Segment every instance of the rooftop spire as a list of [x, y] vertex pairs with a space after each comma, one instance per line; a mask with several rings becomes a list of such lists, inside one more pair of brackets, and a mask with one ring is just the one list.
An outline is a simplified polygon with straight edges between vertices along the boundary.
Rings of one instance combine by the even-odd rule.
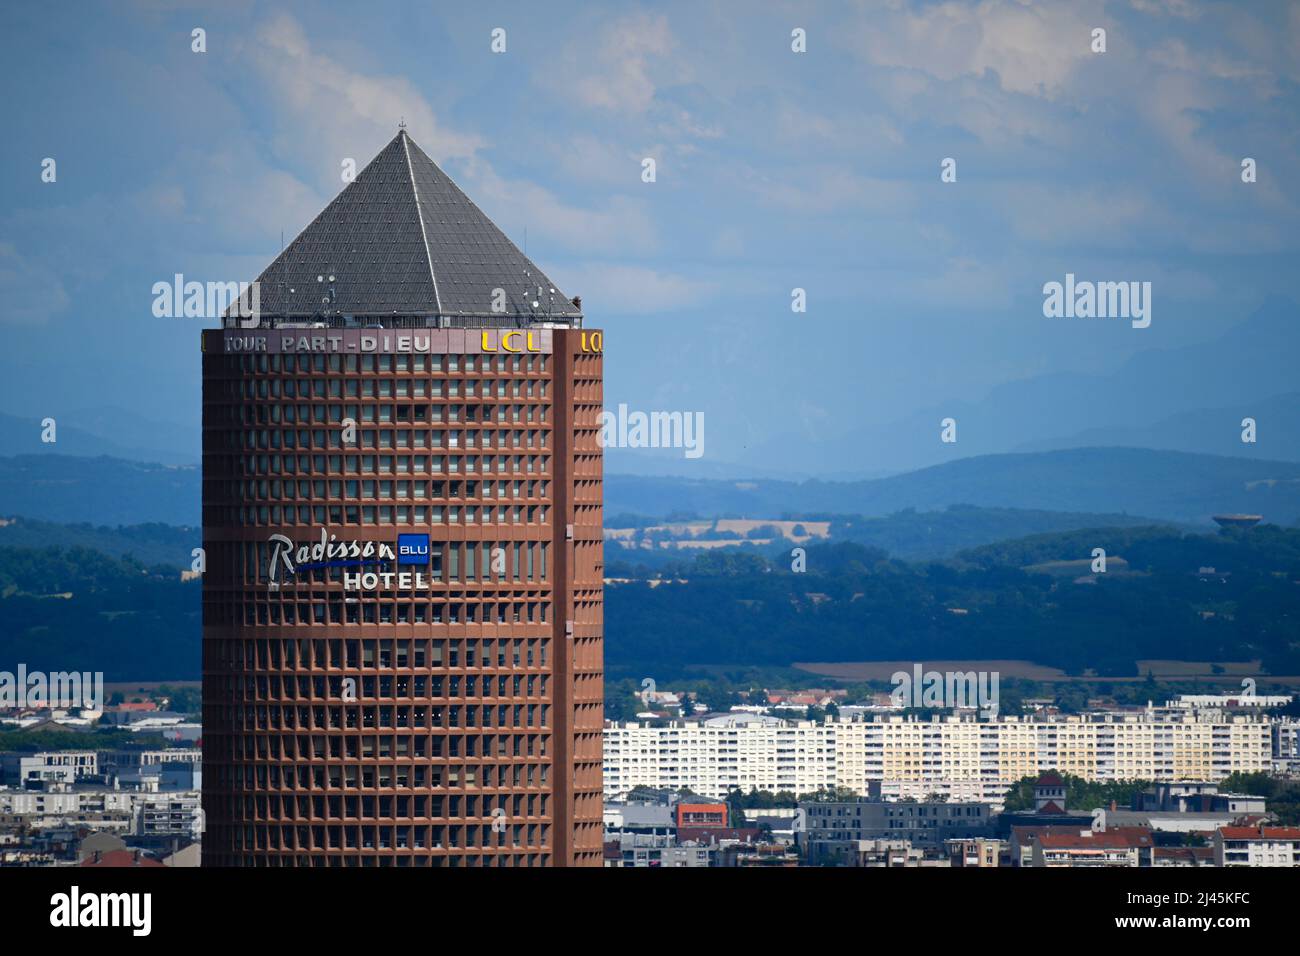
[[[498, 323], [503, 320], [569, 321], [581, 316], [581, 310], [549, 280], [409, 137], [402, 117], [397, 135], [282, 252], [258, 277], [262, 317], [273, 320], [280, 316], [301, 321], [325, 315], [447, 317]], [[316, 277], [333, 274], [333, 288], [326, 295]]]

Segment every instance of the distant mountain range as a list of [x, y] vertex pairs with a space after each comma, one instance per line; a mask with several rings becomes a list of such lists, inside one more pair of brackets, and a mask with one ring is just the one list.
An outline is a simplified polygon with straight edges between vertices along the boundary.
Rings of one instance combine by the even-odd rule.
[[[1288, 298], [1272, 298], [1243, 322], [1212, 341], [1174, 349], [1141, 351], [1111, 375], [1053, 374], [1002, 384], [976, 401], [944, 400], [895, 422], [856, 428], [822, 442], [800, 434], [781, 434], [750, 449], [737, 474], [745, 474], [744, 465], [768, 468], [775, 462], [808, 475], [878, 474], [883, 470], [898, 472], [984, 455], [1085, 446], [1133, 445], [1198, 453], [1300, 461], [1300, 409], [1297, 405], [1297, 355], [1300, 351], [1300, 305]], [[1259, 430], [1255, 445], [1240, 442], [1240, 420], [1247, 416], [1257, 419]], [[945, 445], [940, 439], [940, 421], [948, 416], [957, 420], [957, 442]], [[690, 462], [679, 462], [678, 474], [697, 474]]]
[[61, 454], [0, 456], [0, 517], [19, 516], [71, 524], [85, 522], [97, 525], [128, 525], [158, 522], [174, 525], [199, 525], [200, 517], [201, 474], [197, 466], [166, 466], [106, 457], [77, 457]]
[[[155, 462], [171, 465], [198, 465], [201, 455], [198, 430], [177, 424], [154, 421], [120, 408], [104, 407], [90, 410], [53, 410], [47, 415], [22, 417], [0, 413], [0, 447], [15, 455], [53, 454], [86, 457], [107, 456], [129, 460]], [[56, 441], [48, 443], [42, 440], [43, 422], [46, 417], [54, 418]]]
[[[1274, 461], [1300, 461], [1300, 391], [1297, 386], [1296, 357], [1300, 352], [1300, 304], [1289, 298], [1273, 297], [1228, 331], [1207, 342], [1170, 349], [1150, 348], [1136, 353], [1111, 374], [1053, 373], [997, 385], [981, 398], [960, 399], [935, 388], [933, 404], [892, 422], [854, 426], [854, 416], [844, 416], [841, 432], [782, 432], [722, 459], [713, 454], [687, 460], [680, 449], [609, 448], [606, 453], [606, 473], [724, 481], [751, 478], [794, 482], [812, 478], [855, 481], [905, 474], [923, 468], [982, 456], [1083, 448], [1133, 447]], [[198, 464], [200, 455], [198, 423], [165, 422], [120, 407], [53, 409], [17, 416], [0, 414], [0, 448], [10, 454], [59, 454], [92, 457], [100, 455], [172, 465]], [[58, 422], [58, 444], [42, 443], [40, 421], [49, 414]], [[1248, 417], [1257, 422], [1257, 442], [1241, 442], [1241, 420]], [[956, 419], [956, 442], [941, 442], [941, 421]]]
[[812, 516], [819, 514], [888, 515], [910, 508], [929, 512], [957, 504], [1064, 512], [1125, 513], [1174, 522], [1207, 523], [1213, 514], [1228, 512], [1260, 513], [1270, 522], [1289, 526], [1300, 519], [1300, 464], [1130, 448], [1082, 448], [1039, 453], [978, 456], [882, 479], [853, 482], [707, 481], [667, 478], [611, 476], [606, 481], [605, 507], [608, 513], [755, 517]]
[[[1084, 447], [1112, 447], [1116, 446], [1203, 452], [1209, 454], [1300, 462], [1300, 393], [1295, 391], [1269, 399], [1241, 404], [1232, 407], [1184, 412], [1168, 417], [1153, 425], [1116, 426], [1091, 428], [1067, 437], [1026, 442], [1014, 450], [1025, 452]], [[1242, 420], [1255, 419], [1257, 442], [1242, 443]]]
[[[1132, 515], [1176, 523], [1207, 523], [1213, 514], [1227, 512], [1260, 513], [1268, 522], [1289, 526], [1300, 520], [1300, 463], [1130, 448], [1081, 448], [1060, 451], [980, 456], [880, 479], [849, 482], [731, 481], [609, 475], [605, 482], [605, 512], [611, 515], [777, 518], [840, 515], [883, 516], [910, 509], [930, 513], [957, 505], [1040, 511]], [[68, 524], [129, 525], [153, 523], [199, 526], [201, 477], [197, 467], [147, 464], [107, 457], [84, 458], [52, 454], [0, 457], [0, 516], [20, 516]]]

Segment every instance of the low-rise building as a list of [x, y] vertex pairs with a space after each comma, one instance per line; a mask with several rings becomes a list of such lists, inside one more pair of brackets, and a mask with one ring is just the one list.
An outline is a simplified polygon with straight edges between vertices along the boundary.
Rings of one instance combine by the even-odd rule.
[[33, 753], [0, 752], [0, 782], [9, 787], [23, 787], [53, 783], [71, 784], [83, 777], [96, 775], [99, 771], [98, 754], [94, 751], [49, 751]]
[[697, 827], [726, 827], [728, 823], [728, 809], [726, 803], [711, 803], [707, 804], [689, 803], [683, 801], [676, 804], [676, 824], [678, 829]]
[[1031, 836], [1031, 867], [1139, 867], [1151, 865], [1154, 839], [1150, 831], [1142, 828], [1118, 828], [1101, 831], [1084, 830], [1067, 833], [1036, 831]]
[[667, 835], [624, 832], [605, 835], [604, 866], [614, 868], [650, 868], [707, 867], [712, 865], [714, 848], [706, 845], [679, 846], [673, 837]]
[[1165, 868], [1176, 867], [1180, 868], [1195, 867], [1215, 867], [1213, 847], [1164, 847], [1156, 846], [1152, 852], [1152, 866]]
[[975, 838], [973, 839], [951, 839], [946, 842], [949, 861], [952, 867], [996, 868], [1001, 866], [1007, 851], [1007, 844], [1003, 841], [991, 838]]
[[1283, 827], [1261, 824], [1255, 827], [1220, 827], [1213, 835], [1213, 849], [1216, 866], [1300, 867], [1300, 827]]
[[806, 857], [813, 862], [834, 855], [847, 844], [873, 840], [905, 840], [917, 850], [941, 850], [949, 839], [986, 837], [992, 835], [990, 805], [980, 803], [956, 803], [943, 801], [901, 802], [865, 799], [852, 801], [800, 801], [799, 808], [803, 813], [803, 831], [797, 833], [797, 840]]

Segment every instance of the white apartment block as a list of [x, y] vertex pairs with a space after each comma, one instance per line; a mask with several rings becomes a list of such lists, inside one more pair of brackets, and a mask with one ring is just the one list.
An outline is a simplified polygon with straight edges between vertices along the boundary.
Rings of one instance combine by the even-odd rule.
[[1262, 825], [1257, 828], [1241, 827], [1220, 827], [1214, 832], [1213, 843], [1215, 866], [1300, 867], [1300, 827], [1272, 827]]
[[98, 754], [94, 751], [57, 751], [30, 753], [8, 752], [0, 755], [0, 773], [6, 786], [16, 787], [31, 782], [55, 782], [71, 784], [81, 777], [98, 774]]
[[1269, 772], [1273, 762], [1273, 725], [1267, 715], [1150, 707], [1146, 710], [999, 718], [989, 722], [968, 714], [923, 720], [894, 715], [816, 723], [804, 721], [742, 721], [728, 718], [655, 727], [635, 722], [608, 724], [604, 739], [605, 798], [618, 799], [636, 786], [689, 790], [713, 798], [723, 798], [730, 789], [806, 792], [837, 786], [864, 794], [876, 783], [885, 799], [943, 793], [952, 799], [997, 802], [1015, 781], [1052, 769], [1091, 780], [1218, 781], [1235, 772]]
[[716, 721], [687, 722], [675, 721], [665, 727], [653, 727], [634, 722], [609, 725], [604, 732], [604, 783], [606, 799], [614, 799], [638, 786], [689, 790], [702, 796], [721, 799], [732, 789], [786, 791], [798, 794], [836, 786], [835, 725], [809, 722], [754, 722], [726, 718]]
[[101, 762], [105, 769], [113, 770], [128, 767], [142, 767], [159, 765], [166, 762], [179, 762], [202, 763], [202, 751], [198, 748], [172, 748], [163, 750], [121, 751], [101, 752]]
[[146, 835], [179, 835], [200, 839], [203, 831], [203, 819], [200, 794], [196, 792], [171, 794], [163, 796], [142, 796], [135, 809], [136, 816], [134, 833]]
[[1291, 717], [1277, 719], [1273, 726], [1275, 758], [1279, 760], [1295, 760], [1300, 759], [1300, 719]]
[[1183, 694], [1169, 702], [1169, 706], [1198, 708], [1217, 707], [1232, 707], [1243, 708], [1254, 707], [1264, 709], [1283, 707], [1291, 703], [1292, 695], [1260, 695], [1242, 693], [1241, 694], [1206, 695]]
[[131, 791], [89, 790], [71, 790], [56, 792], [0, 789], [0, 814], [48, 817], [74, 817], [79, 815], [116, 812], [132, 812], [140, 795]]

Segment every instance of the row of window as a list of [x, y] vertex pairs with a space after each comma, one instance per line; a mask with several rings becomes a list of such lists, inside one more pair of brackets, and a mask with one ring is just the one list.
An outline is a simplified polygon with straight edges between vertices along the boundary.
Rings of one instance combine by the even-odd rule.
[[[327, 729], [393, 730], [400, 729], [423, 730], [492, 727], [514, 730], [544, 729], [549, 726], [550, 704], [484, 704], [464, 705], [384, 705], [354, 704], [345, 707], [327, 708], [329, 723]], [[224, 704], [205, 708], [205, 723], [208, 715], [225, 721], [236, 735], [242, 732], [320, 729], [323, 725], [316, 719], [315, 708], [275, 704], [240, 705]]]
[[546, 666], [550, 641], [546, 638], [486, 638], [459, 639], [398, 638], [366, 639], [319, 638], [309, 639], [253, 639], [223, 642], [208, 647], [208, 660], [226, 669], [271, 670], [304, 668], [327, 669], [372, 669], [444, 667], [458, 668], [495, 667]]
[[364, 676], [359, 679], [333, 675], [327, 678], [287, 677], [258, 677], [256, 687], [245, 687], [246, 694], [235, 693], [229, 698], [232, 703], [327, 700], [368, 701], [399, 699], [422, 700], [491, 697], [506, 698], [543, 697], [547, 695], [548, 675], [454, 675], [404, 675]]
[[549, 795], [544, 793], [530, 794], [468, 795], [377, 795], [368, 797], [304, 795], [294, 796], [266, 795], [227, 798], [230, 808], [250, 815], [250, 819], [258, 821], [328, 819], [363, 819], [397, 821], [408, 820], [449, 819], [467, 822], [493, 817], [497, 810], [504, 811], [507, 821], [522, 821], [547, 817], [549, 810]]
[[309, 855], [300, 853], [295, 855], [237, 856], [213, 853], [204, 855], [205, 862], [211, 860], [211, 865], [222, 866], [260, 868], [310, 868], [314, 867], [409, 868], [416, 867], [445, 868], [526, 868], [549, 867], [551, 856], [547, 853], [451, 853], [444, 850], [435, 854], [406, 851], [398, 853], [392, 851], [357, 853], [351, 855], [323, 854]]
[[[497, 733], [431, 735], [389, 734], [287, 733], [273, 737], [262, 735], [233, 738], [231, 752], [233, 760], [333, 760], [429, 758], [495, 757], [502, 758], [543, 757], [547, 755], [549, 735], [536, 733], [501, 732]], [[357, 766], [343, 767], [345, 780], [356, 780]], [[411, 769], [404, 765], [398, 768], [404, 775]]]
[[520, 479], [498, 481], [471, 479], [464, 480], [386, 479], [269, 479], [263, 478], [210, 483], [210, 492], [231, 496], [239, 500], [275, 499], [336, 501], [350, 499], [391, 501], [409, 499], [522, 499], [547, 498], [549, 491], [549, 481]]
[[[350, 789], [398, 788], [424, 790], [431, 788], [464, 789], [544, 788], [548, 785], [550, 763], [464, 764], [420, 764], [362, 767], [347, 767], [339, 765], [284, 765], [260, 763], [220, 765], [215, 768], [215, 792], [245, 793], [287, 790], [305, 794], [315, 791]], [[363, 815], [372, 819], [376, 814], [372, 811]], [[373, 795], [362, 800], [375, 800]]]
[[205, 524], [232, 526], [272, 526], [371, 525], [422, 526], [442, 524], [445, 520], [449, 524], [521, 524], [544, 525], [549, 523], [550, 505], [513, 506], [373, 505], [269, 505], [232, 507], [209, 505], [203, 509]]
[[[481, 603], [410, 601], [372, 601], [345, 603], [341, 591], [330, 601], [268, 603], [260, 602], [243, 604], [243, 625], [275, 626], [340, 624], [487, 625], [530, 624], [547, 625], [551, 619], [550, 600], [526, 601], [485, 601]], [[205, 609], [205, 623], [216, 627], [239, 618], [238, 606], [209, 604]]]
[[[517, 839], [507, 826], [506, 832], [496, 832], [491, 825], [312, 825], [308, 834], [306, 825], [291, 825], [246, 826], [243, 840], [237, 840], [233, 851], [264, 851], [343, 850], [347, 851], [436, 850], [465, 848], [486, 849], [518, 846], [543, 847], [549, 845], [549, 824], [527, 824]], [[424, 857], [430, 866], [441, 857]], [[447, 857], [446, 865], [452, 865], [457, 857]]]
[[[324, 455], [320, 454], [223, 456], [208, 454], [205, 461], [205, 471], [213, 474], [234, 473], [249, 477], [276, 475], [338, 475], [433, 474], [480, 470], [479, 457], [472, 455]], [[463, 448], [475, 448], [479, 435], [477, 431], [465, 432]], [[230, 468], [221, 468], [222, 463], [230, 463]]]
[[330, 354], [303, 355], [269, 354], [226, 356], [212, 355], [212, 361], [224, 361], [231, 369], [244, 373], [332, 373], [441, 372], [505, 372], [530, 374], [547, 372], [550, 356], [546, 354], [492, 355], [454, 353], [442, 354]]
[[[238, 431], [208, 432], [205, 441], [205, 452], [211, 454], [217, 450], [236, 451], [300, 450], [358, 448], [399, 449], [446, 448], [451, 449], [480, 447], [490, 450], [491, 444], [478, 445], [478, 433], [456, 429], [358, 429], [355, 442], [344, 442], [340, 428], [325, 429], [253, 429]], [[533, 422], [532, 406], [528, 406], [528, 421]], [[529, 471], [533, 470], [531, 462], [536, 456], [529, 456]], [[542, 440], [538, 447], [548, 447], [548, 443]], [[540, 456], [543, 463], [547, 456]]]
[[217, 403], [223, 400], [240, 402], [233, 408], [241, 408], [256, 400], [295, 399], [359, 398], [365, 399], [466, 397], [497, 398], [546, 398], [550, 392], [548, 379], [497, 378], [493, 379], [359, 378], [273, 379], [236, 379], [222, 385], [219, 395], [209, 391], [208, 404], [220, 407]]
[[[415, 404], [313, 405], [247, 404], [239, 406], [225, 406], [210, 410], [207, 425], [209, 432], [230, 426], [317, 424], [342, 428], [346, 419], [356, 424], [367, 425], [379, 424], [420, 425], [434, 424], [446, 421], [490, 424], [493, 420], [514, 424], [532, 420], [529, 410], [537, 409], [541, 421], [548, 421], [547, 406], [512, 404], [487, 405], [453, 403], [435, 405]], [[218, 420], [218, 412], [223, 412], [225, 421]]]

